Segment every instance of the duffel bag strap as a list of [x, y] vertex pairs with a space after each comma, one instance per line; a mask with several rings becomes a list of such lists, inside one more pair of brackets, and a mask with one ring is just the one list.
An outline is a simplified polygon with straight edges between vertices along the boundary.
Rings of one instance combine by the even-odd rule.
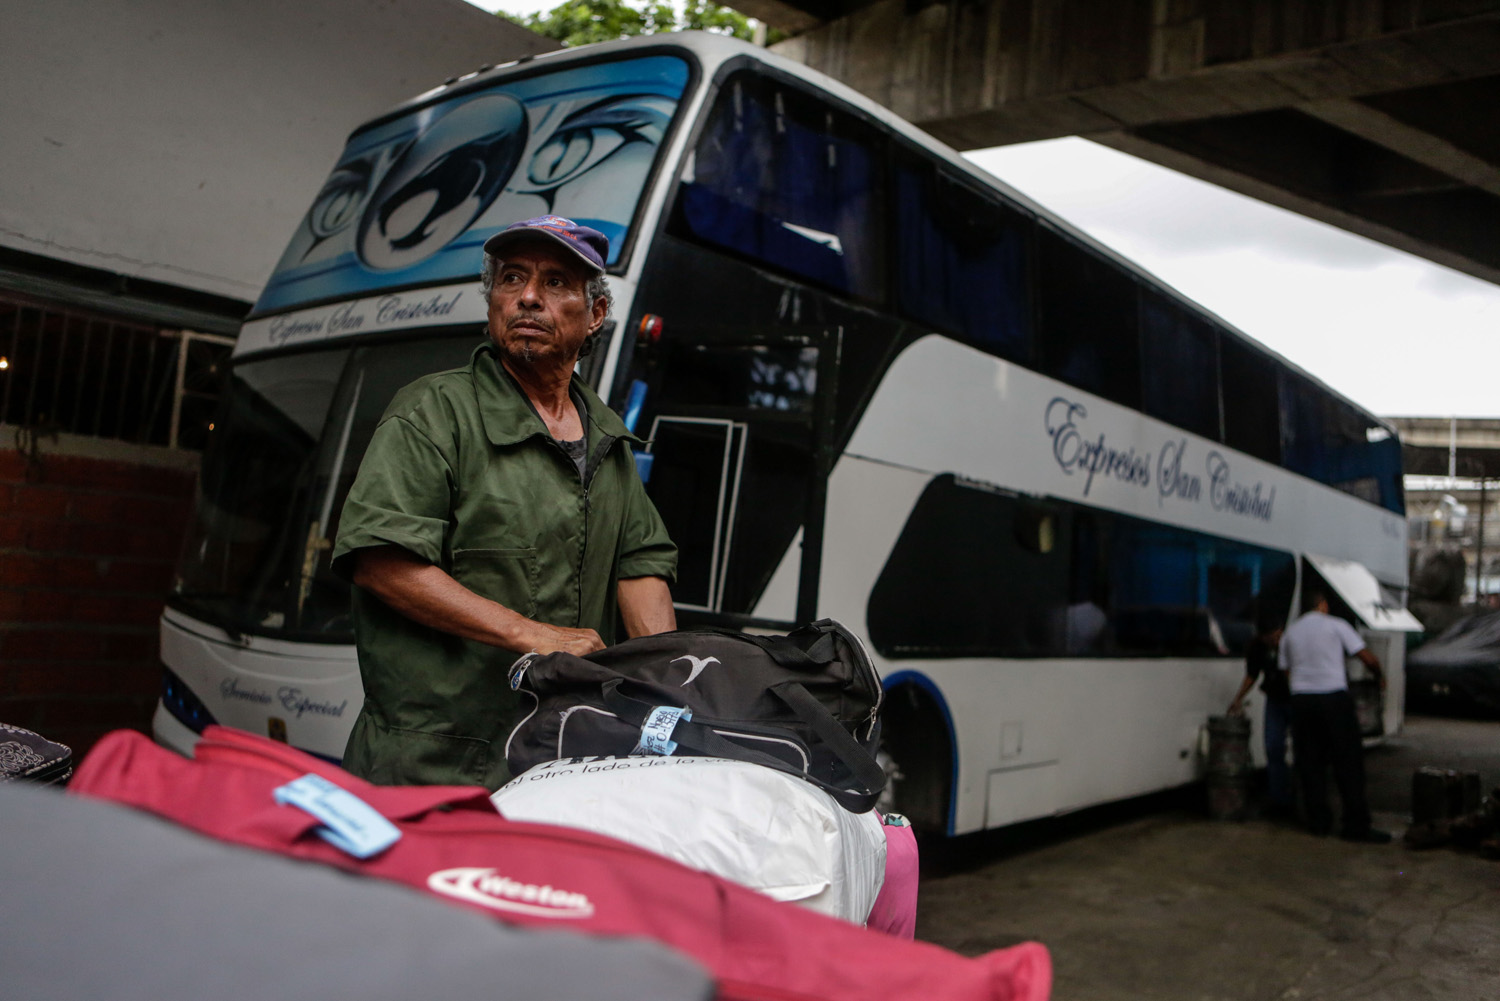
[[823, 787], [851, 812], [862, 813], [873, 808], [883, 790], [886, 779], [884, 771], [875, 759], [803, 685], [795, 681], [785, 681], [768, 689], [806, 723], [846, 769], [850, 780], [849, 787], [835, 787], [812, 777], [813, 782]]

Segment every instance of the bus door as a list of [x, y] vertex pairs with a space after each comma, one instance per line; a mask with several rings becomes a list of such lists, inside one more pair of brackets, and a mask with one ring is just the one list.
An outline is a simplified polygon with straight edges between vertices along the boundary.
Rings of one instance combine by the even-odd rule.
[[679, 549], [679, 571], [673, 597], [683, 619], [787, 629], [792, 623], [768, 620], [758, 623], [749, 616], [800, 529], [803, 541], [794, 620], [804, 622], [815, 619], [828, 477], [837, 452], [834, 406], [842, 335], [841, 328], [705, 328], [667, 330], [660, 340], [636, 353], [637, 390], [645, 395], [637, 431], [650, 440], [642, 467], [649, 493]]

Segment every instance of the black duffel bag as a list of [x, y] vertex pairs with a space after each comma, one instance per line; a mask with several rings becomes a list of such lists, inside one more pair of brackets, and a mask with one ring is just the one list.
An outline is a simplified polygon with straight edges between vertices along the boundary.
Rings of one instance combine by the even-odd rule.
[[756, 763], [798, 776], [826, 790], [847, 810], [862, 814], [873, 807], [884, 785], [884, 773], [874, 757], [879, 738], [880, 681], [860, 640], [838, 623], [824, 618], [784, 636], [754, 635], [719, 629], [684, 630], [631, 639], [582, 658], [567, 653], [527, 654], [510, 667], [511, 688], [533, 695], [537, 706], [511, 733], [506, 745], [507, 764], [516, 776], [542, 762], [572, 757], [644, 754], [674, 754], [719, 757]]

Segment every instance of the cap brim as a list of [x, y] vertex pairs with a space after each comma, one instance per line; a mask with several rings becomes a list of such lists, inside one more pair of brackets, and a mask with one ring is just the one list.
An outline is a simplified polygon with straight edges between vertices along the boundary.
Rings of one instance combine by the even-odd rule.
[[502, 231], [491, 236], [483, 245], [484, 253], [494, 256], [499, 256], [502, 250], [514, 244], [528, 242], [548, 242], [567, 251], [571, 257], [575, 259], [592, 273], [602, 274], [605, 269], [588, 258], [571, 242], [558, 234], [542, 228], [517, 228]]

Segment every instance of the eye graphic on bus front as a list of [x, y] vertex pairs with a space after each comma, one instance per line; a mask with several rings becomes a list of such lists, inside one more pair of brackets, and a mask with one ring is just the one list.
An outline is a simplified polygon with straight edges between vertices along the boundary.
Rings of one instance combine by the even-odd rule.
[[550, 196], [558, 188], [580, 177], [605, 161], [627, 145], [639, 143], [654, 151], [663, 138], [675, 107], [675, 101], [649, 95], [632, 95], [606, 99], [569, 114], [534, 152], [528, 166], [527, 179], [534, 188], [517, 188], [528, 193]]
[[371, 178], [371, 163], [367, 160], [357, 160], [342, 165], [328, 178], [308, 213], [307, 225], [316, 241], [320, 242], [345, 228], [357, 219], [367, 194]]
[[525, 148], [528, 131], [524, 106], [508, 95], [492, 95], [465, 103], [432, 123], [410, 146], [383, 179], [364, 212], [357, 243], [359, 257], [369, 267], [383, 271], [409, 267], [436, 253], [467, 228], [503, 191]]

